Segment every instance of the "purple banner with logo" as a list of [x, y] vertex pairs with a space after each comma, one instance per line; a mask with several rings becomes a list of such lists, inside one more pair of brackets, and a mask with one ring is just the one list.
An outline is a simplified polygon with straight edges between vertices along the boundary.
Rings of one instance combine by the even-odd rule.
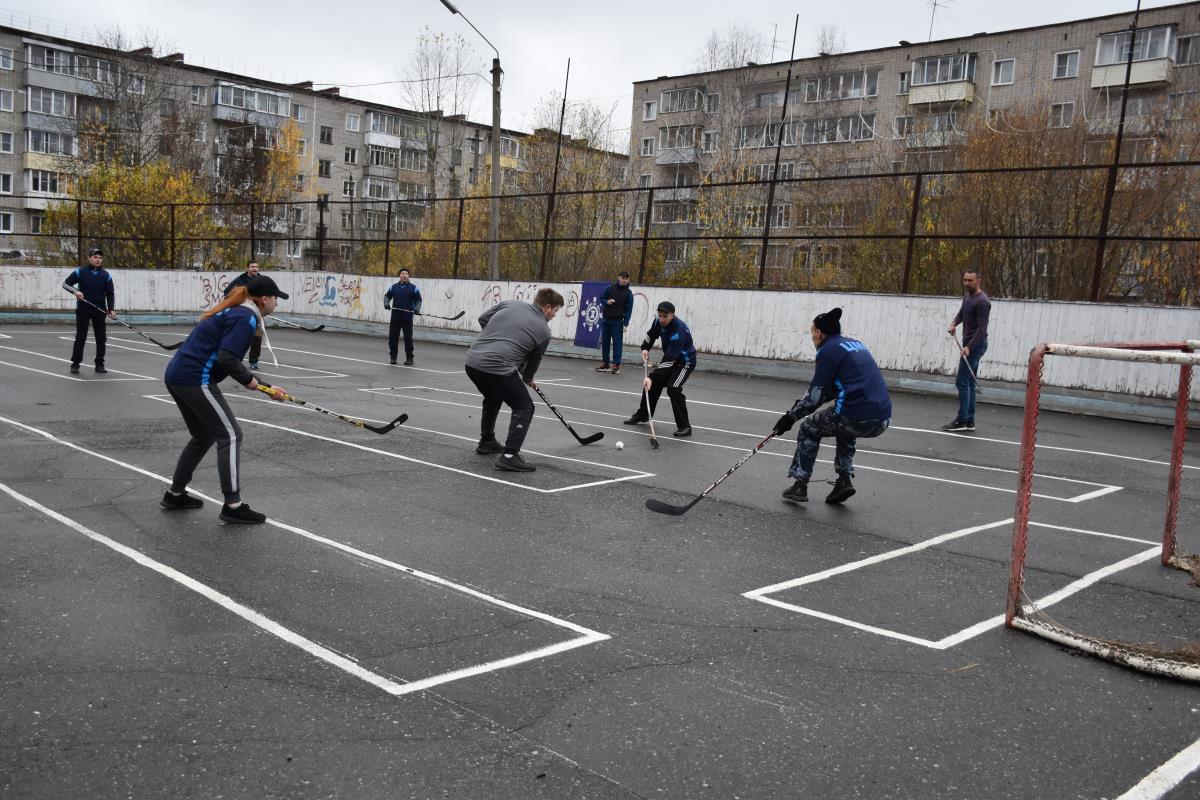
[[601, 296], [610, 283], [605, 281], [591, 281], [582, 283], [579, 311], [574, 342], [576, 346], [591, 348], [598, 348], [600, 343], [600, 324], [602, 320], [602, 310], [603, 304]]

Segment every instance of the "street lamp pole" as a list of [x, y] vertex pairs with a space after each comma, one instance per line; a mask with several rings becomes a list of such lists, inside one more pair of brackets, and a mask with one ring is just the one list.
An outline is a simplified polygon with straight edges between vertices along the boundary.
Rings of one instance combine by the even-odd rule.
[[491, 145], [491, 189], [489, 239], [489, 276], [491, 280], [499, 280], [499, 231], [501, 180], [502, 176], [500, 164], [501, 142], [501, 80], [502, 72], [498, 49], [448, 0], [439, 0], [452, 14], [462, 16], [467, 23], [495, 52], [496, 56], [492, 61], [492, 122]]

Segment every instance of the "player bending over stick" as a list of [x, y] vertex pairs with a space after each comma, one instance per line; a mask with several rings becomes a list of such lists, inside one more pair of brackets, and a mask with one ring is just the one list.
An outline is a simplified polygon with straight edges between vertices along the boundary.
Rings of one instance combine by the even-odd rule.
[[[828, 503], [841, 503], [856, 493], [852, 483], [856, 439], [877, 437], [887, 429], [891, 420], [892, 408], [887, 388], [879, 369], [865, 345], [858, 341], [841, 335], [841, 307], [814, 318], [810, 332], [816, 351], [815, 369], [809, 392], [776, 422], [773, 430], [778, 435], [785, 433], [802, 417], [795, 454], [788, 474], [795, 479], [794, 485], [781, 493], [784, 499], [795, 502], [808, 502], [807, 486], [813, 470], [822, 437], [834, 436], [836, 441], [835, 469], [838, 476], [832, 490], [824, 500]], [[835, 403], [817, 412], [819, 407], [831, 401]]]

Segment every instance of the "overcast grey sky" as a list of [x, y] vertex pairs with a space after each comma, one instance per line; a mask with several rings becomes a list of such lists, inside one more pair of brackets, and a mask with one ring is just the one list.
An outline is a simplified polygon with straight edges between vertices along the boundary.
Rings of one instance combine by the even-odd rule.
[[[504, 126], [529, 130], [537, 101], [561, 89], [568, 57], [572, 59], [569, 100], [587, 100], [607, 110], [617, 103], [615, 128], [628, 127], [632, 81], [691, 71], [693, 56], [710, 31], [740, 22], [777, 41], [775, 61], [788, 58], [794, 15], [801, 15], [796, 55], [813, 55], [817, 31], [824, 25], [837, 25], [846, 37], [847, 51], [894, 45], [899, 40], [926, 41], [930, 26], [930, 0], [848, 0], [786, 4], [773, 0], [691, 0], [684, 2], [536, 0], [452, 0], [500, 52], [504, 71]], [[438, 0], [277, 0], [273, 2], [238, 0], [88, 0], [42, 0], [18, 3], [9, 0], [0, 10], [0, 22], [82, 40], [118, 25], [129, 35], [147, 29], [186, 54], [186, 61], [281, 81], [309, 80], [343, 86], [343, 94], [403, 106], [396, 86], [344, 88], [348, 86], [397, 80], [422, 26], [447, 34], [461, 33], [476, 48], [482, 77], [471, 118], [490, 122], [490, 90], [484, 80], [493, 54], [461, 18], [450, 14]], [[933, 39], [1037, 25], [1134, 10], [1134, 0], [940, 0], [933, 26]], [[1144, 8], [1172, 5], [1161, 0], [1144, 0]]]

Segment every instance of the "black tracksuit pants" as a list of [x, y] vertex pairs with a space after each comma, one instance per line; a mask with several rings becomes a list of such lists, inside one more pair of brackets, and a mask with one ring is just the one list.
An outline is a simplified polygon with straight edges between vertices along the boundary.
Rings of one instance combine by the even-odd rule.
[[511, 416], [505, 447], [505, 454], [516, 454], [520, 451], [534, 415], [534, 405], [525, 384], [517, 371], [504, 376], [485, 372], [466, 365], [466, 373], [483, 396], [482, 412], [480, 424], [482, 440], [490, 441], [495, 439], [495, 425], [502, 404], [509, 405]]
[[682, 388], [696, 366], [694, 361], [685, 364], [681, 358], [672, 363], [661, 365], [649, 374], [651, 386], [648, 392], [650, 404], [650, 409], [646, 405], [646, 393], [643, 394], [638, 413], [641, 418], [648, 419], [652, 416], [662, 392], [665, 388], [669, 397], [676, 425], [680, 429], [690, 427], [689, 415], [686, 404], [686, 397]]
[[397, 358], [399, 338], [403, 332], [405, 354], [406, 360], [412, 360], [414, 355], [413, 338], [413, 313], [393, 310], [390, 323], [388, 344], [390, 356], [393, 360]]
[[240, 502], [240, 453], [243, 436], [239, 424], [217, 385], [187, 386], [167, 384], [167, 389], [177, 405], [191, 435], [178, 460], [173, 476], [171, 490], [177, 492], [183, 492], [192, 479], [194, 470], [215, 442], [217, 446], [217, 466], [224, 499], [227, 504]]
[[104, 364], [106, 349], [106, 313], [88, 307], [76, 309], [76, 333], [71, 358], [71, 363], [76, 366], [81, 363], [89, 325], [93, 328], [96, 349], [95, 364], [100, 367]]

